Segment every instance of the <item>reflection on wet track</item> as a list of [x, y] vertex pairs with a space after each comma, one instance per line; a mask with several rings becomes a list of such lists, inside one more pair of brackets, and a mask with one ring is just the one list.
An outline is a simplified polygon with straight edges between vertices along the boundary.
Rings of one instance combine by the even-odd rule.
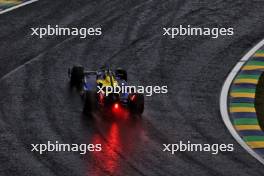
[[138, 146], [142, 146], [142, 143], [146, 141], [147, 137], [146, 138], [145, 132], [141, 125], [142, 119], [144, 117], [135, 116], [131, 115], [126, 109], [122, 108], [117, 108], [113, 107], [112, 114], [103, 115], [99, 113], [94, 116], [91, 123], [96, 129], [100, 129], [102, 131], [99, 131], [93, 135], [88, 143], [98, 144], [102, 144], [102, 152], [93, 152], [86, 155], [92, 159], [94, 164], [88, 163], [87, 176], [92, 175], [99, 176], [107, 174], [112, 175], [118, 175], [122, 169], [123, 162], [126, 161], [126, 158], [131, 158], [135, 150], [137, 150]]

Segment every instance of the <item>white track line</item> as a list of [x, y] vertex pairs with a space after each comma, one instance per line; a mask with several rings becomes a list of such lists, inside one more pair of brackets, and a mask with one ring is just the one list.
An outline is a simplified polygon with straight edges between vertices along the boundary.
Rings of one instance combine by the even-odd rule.
[[239, 144], [245, 149], [254, 157], [263, 164], [264, 164], [264, 159], [258, 155], [255, 151], [246, 144], [236, 131], [233, 125], [230, 120], [229, 116], [228, 105], [228, 96], [230, 87], [232, 84], [233, 80], [236, 76], [242, 67], [251, 57], [254, 53], [264, 45], [264, 39], [261, 41], [255, 46], [240, 60], [229, 74], [227, 78], [226, 79], [221, 91], [220, 100], [220, 111], [224, 122], [229, 131]]
[[9, 8], [2, 11], [0, 11], [0, 15], [8, 12], [16, 9], [24, 6], [32, 3], [37, 1], [39, 0], [29, 0], [31, 1], [27, 1], [23, 3], [17, 5]]

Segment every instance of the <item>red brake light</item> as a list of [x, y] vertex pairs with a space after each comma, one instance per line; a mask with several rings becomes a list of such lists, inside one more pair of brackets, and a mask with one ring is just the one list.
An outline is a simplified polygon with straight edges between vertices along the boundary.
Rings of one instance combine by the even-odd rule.
[[101, 92], [99, 95], [99, 103], [103, 103], [104, 99], [104, 96]]
[[104, 100], [102, 99], [104, 98], [102, 94], [100, 94], [100, 100]]
[[136, 96], [134, 95], [132, 95], [130, 99], [132, 100], [130, 101], [134, 101], [134, 100]]
[[115, 105], [114, 103], [114, 108], [117, 109], [119, 108], [119, 104], [117, 102]]

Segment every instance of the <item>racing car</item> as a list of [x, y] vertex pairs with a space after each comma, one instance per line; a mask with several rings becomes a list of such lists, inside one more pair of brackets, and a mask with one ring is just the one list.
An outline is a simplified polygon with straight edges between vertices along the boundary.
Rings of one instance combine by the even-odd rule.
[[107, 94], [105, 91], [107, 87], [128, 86], [127, 77], [127, 71], [121, 68], [113, 69], [109, 66], [105, 66], [95, 71], [86, 71], [83, 66], [74, 66], [71, 68], [69, 68], [68, 73], [70, 79], [70, 83], [71, 87], [76, 87], [76, 88], [84, 99], [84, 103], [83, 112], [86, 114], [90, 114], [99, 110], [103, 110], [108, 109], [108, 110], [122, 108], [126, 108], [132, 113], [137, 115], [141, 115], [144, 110], [144, 95], [135, 92], [123, 93], [124, 92], [116, 93], [117, 92]]

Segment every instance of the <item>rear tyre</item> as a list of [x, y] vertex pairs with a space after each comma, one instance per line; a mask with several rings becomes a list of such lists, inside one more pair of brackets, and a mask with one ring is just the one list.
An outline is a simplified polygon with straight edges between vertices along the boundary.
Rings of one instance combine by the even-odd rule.
[[127, 81], [127, 71], [123, 69], [120, 68], [115, 71], [116, 76], [123, 80]]
[[84, 75], [84, 68], [81, 66], [75, 66], [71, 69], [70, 74], [70, 81], [71, 87], [76, 87], [77, 89], [81, 89], [83, 81]]
[[131, 112], [137, 115], [141, 115], [144, 111], [144, 95], [142, 94], [131, 94], [129, 98], [129, 107]]
[[91, 115], [91, 113], [95, 112], [96, 110], [97, 112], [98, 106], [97, 97], [97, 93], [92, 91], [87, 91], [89, 92], [86, 92], [84, 96], [85, 100], [83, 110], [84, 114]]

